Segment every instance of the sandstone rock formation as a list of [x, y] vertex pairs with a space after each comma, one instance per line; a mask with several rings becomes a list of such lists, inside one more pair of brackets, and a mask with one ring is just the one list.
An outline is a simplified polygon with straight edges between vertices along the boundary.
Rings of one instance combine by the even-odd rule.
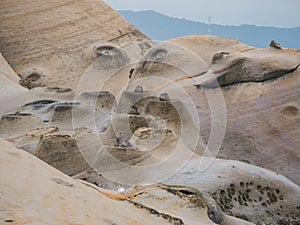
[[218, 203], [223, 210], [230, 215], [234, 215], [252, 222], [256, 224], [272, 224], [271, 221], [275, 224], [288, 223], [288, 221], [298, 221], [300, 212], [299, 207], [299, 198], [300, 190], [299, 186], [277, 173], [273, 172], [247, 164], [235, 161], [216, 159], [205, 171], [199, 172], [199, 160], [200, 164], [205, 162], [206, 158], [201, 161], [198, 159], [194, 159], [189, 162], [185, 168], [172, 178], [165, 182], [173, 185], [183, 185], [195, 188], [204, 193], [210, 193]]
[[[133, 77], [136, 86], [139, 80], [143, 83], [145, 78], [159, 72], [160, 78], [150, 86], [144, 86], [144, 90], [151, 89], [156, 85], [160, 92], [166, 91], [184, 103], [191, 97], [197, 109], [200, 127], [200, 133], [208, 143], [212, 126], [211, 119], [212, 107], [216, 107], [214, 111], [216, 119], [226, 115], [226, 131], [224, 140], [218, 157], [239, 160], [263, 167], [286, 175], [299, 184], [299, 156], [298, 152], [299, 140], [299, 73], [300, 51], [296, 49], [283, 49], [279, 51], [271, 49], [256, 49], [233, 40], [204, 36], [194, 36], [175, 39], [158, 45], [153, 48], [163, 50], [169, 54], [164, 60], [148, 60], [151, 56], [145, 56], [146, 63], [139, 64]], [[182, 50], [182, 60], [178, 65], [176, 62], [181, 48]], [[218, 106], [212, 106], [212, 101], [217, 101]], [[178, 91], [177, 85], [186, 91]], [[189, 61], [194, 57], [194, 62]], [[210, 103], [209, 96], [213, 99]], [[161, 77], [168, 79], [163, 81]], [[226, 107], [221, 108], [224, 103]], [[150, 65], [158, 64], [154, 67]]]
[[299, 96], [300, 50], [280, 48], [274, 43], [267, 49], [257, 49], [234, 40], [202, 35], [177, 38], [166, 42], [155, 44], [132, 26], [102, 1], [97, 0], [71, 1], [48, 1], [32, 0], [22, 3], [13, 0], [1, 2], [0, 27], [2, 31], [0, 35], [0, 59], [0, 152], [0, 223], [25, 224], [218, 224], [226, 225], [243, 224], [271, 225], [276, 224], [299, 224], [300, 213], [299, 162], [300, 131]]
[[[170, 187], [157, 185], [149, 187], [137, 187], [122, 193], [112, 192], [99, 188], [88, 183], [72, 179], [27, 153], [17, 149], [12, 145], [2, 139], [0, 141], [1, 150], [0, 159], [1, 208], [0, 217], [1, 224], [54, 224], [140, 224], [221, 224], [225, 225], [244, 224], [253, 224], [248, 222], [228, 216], [221, 211], [213, 200], [204, 198], [201, 194], [195, 191], [188, 192], [185, 188]], [[156, 198], [159, 196], [163, 196], [163, 198]], [[165, 205], [162, 207], [162, 201]]]
[[[59, 80], [59, 86], [75, 88], [80, 78], [87, 68], [97, 57], [94, 48], [103, 48], [109, 43], [110, 48], [115, 45], [126, 44], [132, 41], [140, 41], [142, 47], [144, 42], [152, 43], [148, 38], [122, 18], [118, 13], [111, 9], [108, 5], [101, 1], [95, 0], [73, 1], [69, 0], [59, 1], [52, 1], [33, 0], [22, 4], [18, 1], [2, 1], [0, 13], [1, 28], [0, 41], [0, 51], [16, 73], [20, 75], [27, 86], [33, 85], [44, 86], [53, 86], [57, 85]], [[34, 84], [29, 84], [33, 80], [26, 77], [36, 75], [33, 79]]]

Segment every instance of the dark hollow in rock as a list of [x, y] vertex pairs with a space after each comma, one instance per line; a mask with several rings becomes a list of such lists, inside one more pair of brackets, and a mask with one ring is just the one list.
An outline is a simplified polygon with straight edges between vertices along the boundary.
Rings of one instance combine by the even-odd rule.
[[282, 111], [283, 114], [288, 117], [293, 117], [297, 116], [298, 112], [298, 108], [295, 106], [289, 106], [285, 107]]
[[251, 68], [247, 64], [247, 57], [241, 57], [233, 60], [230, 65], [223, 69], [222, 74], [216, 79], [214, 79], [207, 83], [203, 84], [196, 85], [197, 88], [208, 88], [229, 87], [232, 85], [236, 85], [251, 82], [260, 83], [273, 81], [279, 78], [292, 73], [298, 69], [299, 65], [294, 68], [269, 70], [261, 69], [262, 71], [258, 74], [253, 74]]
[[140, 115], [140, 114], [137, 107], [135, 105], [133, 106], [132, 107], [128, 114], [133, 115]]
[[32, 106], [36, 109], [38, 109], [51, 104], [55, 103], [57, 101], [51, 100], [37, 100], [39, 101], [34, 101], [26, 104], [21, 107]]
[[60, 93], [65, 93], [70, 92], [73, 90], [71, 88], [67, 88], [55, 87], [48, 87], [46, 90], [48, 91]]
[[114, 51], [115, 47], [107, 45], [102, 45], [104, 46], [100, 46], [94, 49], [94, 50], [98, 57], [99, 56], [108, 55], [112, 55], [116, 53]]
[[162, 101], [169, 101], [170, 99], [168, 93], [163, 93], [161, 94], [160, 95], [159, 100]]
[[141, 86], [137, 86], [134, 91], [136, 93], [143, 93], [143, 87]]
[[74, 108], [74, 105], [68, 104], [64, 104], [66, 105], [59, 105], [55, 106], [55, 112], [61, 112], [71, 110]]
[[43, 87], [44, 85], [44, 84], [40, 82], [43, 76], [42, 74], [35, 71], [27, 75], [23, 75], [19, 74], [19, 75], [21, 78], [19, 82], [20, 85], [28, 89], [31, 89], [37, 87]]
[[[251, 181], [249, 182], [241, 181], [237, 184], [230, 184], [227, 188], [221, 189], [212, 194], [213, 197], [218, 204], [225, 213], [231, 216], [237, 217], [245, 220], [250, 221], [256, 224], [278, 224], [278, 221], [284, 221], [289, 225], [288, 221], [292, 220], [297, 213], [296, 211], [286, 211], [284, 204], [284, 197], [279, 189], [274, 188]], [[258, 210], [255, 215], [249, 214], [246, 212], [254, 209], [260, 209], [260, 213]], [[285, 218], [281, 218], [283, 213], [285, 213], [286, 215]], [[292, 215], [287, 214], [287, 212], [292, 212]], [[272, 223], [268, 222], [272, 221]]]
[[32, 114], [28, 113], [16, 113], [14, 114], [6, 114], [1, 117], [1, 120], [12, 121], [22, 118], [34, 116]]
[[133, 69], [130, 69], [129, 74], [129, 79], [131, 79], [135, 69], [131, 68]]
[[25, 78], [29, 81], [32, 82], [34, 82], [38, 80], [42, 77], [42, 75], [37, 73], [38, 72], [34, 72], [30, 74]]
[[219, 52], [221, 53], [217, 53], [213, 56], [212, 60], [212, 64], [215, 64], [219, 61], [225, 58], [226, 55], [230, 55], [229, 54], [228, 52]]
[[51, 100], [39, 100], [35, 101], [28, 103], [22, 106], [36, 105], [45, 104], [46, 105], [47, 104], [51, 104], [57, 101]]
[[103, 69], [114, 68], [118, 68], [126, 65], [130, 60], [128, 56], [125, 51], [124, 51], [120, 48], [115, 47], [111, 45], [104, 45], [94, 48], [94, 50], [98, 57], [96, 61], [97, 64]]
[[157, 48], [159, 49], [154, 49], [154, 50], [150, 56], [150, 60], [156, 61], [160, 61], [166, 59], [168, 55], [168, 51], [167, 50], [162, 48]]
[[11, 117], [21, 117], [32, 116], [32, 114], [28, 113], [17, 113], [13, 114], [6, 114], [2, 116], [7, 118]]
[[20, 85], [30, 90], [31, 89], [35, 88], [36, 87], [42, 87], [45, 85], [40, 83], [35, 83], [30, 81], [26, 79], [21, 79], [19, 82]]
[[77, 102], [58, 102], [51, 105], [51, 109], [53, 112], [53, 113], [51, 117], [51, 122], [56, 122], [56, 123], [60, 121], [70, 121], [73, 115], [73, 113], [77, 113], [76, 110], [79, 109], [79, 103]]

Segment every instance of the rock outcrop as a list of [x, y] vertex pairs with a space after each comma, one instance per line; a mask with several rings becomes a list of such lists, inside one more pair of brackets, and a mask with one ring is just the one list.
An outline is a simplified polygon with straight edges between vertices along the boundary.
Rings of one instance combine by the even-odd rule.
[[188, 188], [156, 185], [150, 186], [140, 186], [121, 193], [101, 189], [89, 183], [73, 179], [44, 163], [33, 156], [21, 150], [17, 149], [11, 144], [0, 138], [0, 176], [1, 206], [0, 218], [1, 224], [54, 224], [130, 224], [221, 224], [225, 225], [244, 224], [253, 224], [236, 218], [230, 217], [223, 213], [215, 202], [211, 199], [203, 197], [201, 193], [193, 189], [190, 192]]
[[[284, 174], [299, 184], [299, 156], [298, 152], [299, 140], [299, 73], [300, 51], [296, 49], [283, 49], [279, 51], [272, 49], [257, 49], [243, 44], [237, 41], [208, 36], [192, 36], [175, 39], [157, 45], [154, 49], [164, 49], [168, 54], [164, 59], [154, 60], [148, 55], [144, 57], [145, 63], [139, 64], [131, 82], [137, 85], [148, 77], [152, 80], [151, 75], [159, 74], [149, 86], [144, 85], [145, 91], [155, 89], [161, 92], [167, 91], [174, 98], [186, 103], [191, 98], [194, 105], [197, 109], [201, 133], [207, 143], [213, 128], [212, 117], [214, 115], [215, 124], [226, 126], [225, 135], [218, 157], [243, 161]], [[182, 61], [176, 62], [181, 48]], [[187, 59], [195, 58], [193, 62]], [[151, 64], [156, 64], [156, 66], [146, 66]]]
[[14, 0], [1, 2], [0, 17], [0, 53], [0, 104], [0, 223], [25, 224], [208, 224], [234, 225], [253, 224], [264, 225], [283, 224], [294, 225], [300, 223], [299, 153], [300, 127], [299, 101], [300, 49], [286, 49], [273, 41], [267, 49], [257, 49], [234, 40], [202, 35], [176, 38], [156, 45], [126, 21], [102, 1], [97, 0], [69, 1], [51, 1], [31, 0], [23, 3]]
[[[52, 1], [32, 0], [25, 3], [17, 1], [1, 1], [0, 18], [1, 23], [0, 28], [1, 32], [0, 37], [0, 51], [16, 73], [22, 77], [21, 84], [30, 88], [37, 86], [53, 86], [57, 85], [59, 80], [59, 86], [66, 87], [74, 89], [83, 74], [90, 64], [99, 56], [99, 52], [104, 52], [109, 53], [113, 45], [117, 46], [131, 42], [140, 41], [141, 47], [147, 41], [151, 44], [150, 40], [105, 3], [101, 1], [95, 0], [73, 1], [69, 0], [59, 1]], [[108, 45], [110, 49], [103, 48]], [[140, 49], [136, 53], [144, 50]], [[96, 53], [93, 49], [97, 49]], [[111, 56], [106, 54], [108, 58]]]

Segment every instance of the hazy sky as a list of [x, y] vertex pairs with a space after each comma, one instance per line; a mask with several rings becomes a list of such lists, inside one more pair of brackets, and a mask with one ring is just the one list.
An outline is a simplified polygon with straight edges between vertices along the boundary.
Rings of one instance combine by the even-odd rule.
[[300, 0], [103, 0], [106, 2], [112, 7], [117, 10], [131, 10], [135, 11], [146, 10], [154, 10], [168, 15], [174, 17], [185, 18], [191, 20], [203, 22], [207, 22], [209, 16], [212, 16], [212, 22], [218, 24], [228, 24], [232, 25], [247, 24], [253, 24], [261, 26], [293, 27], [300, 27]]

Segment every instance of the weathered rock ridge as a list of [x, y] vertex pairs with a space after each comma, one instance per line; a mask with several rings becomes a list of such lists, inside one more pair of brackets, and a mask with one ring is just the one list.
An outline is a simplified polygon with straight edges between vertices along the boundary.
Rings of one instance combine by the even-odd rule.
[[[2, 1], [0, 12], [0, 51], [17, 74], [22, 78], [21, 84], [28, 87], [43, 86], [52, 87], [59, 84], [60, 87], [68, 87], [75, 88], [82, 75], [90, 64], [98, 57], [94, 49], [104, 45], [112, 47], [122, 44], [127, 44], [131, 42], [140, 41], [142, 47], [144, 42], [152, 43], [147, 37], [130, 24], [122, 17], [105, 3], [101, 1], [95, 0], [73, 1], [74, 0], [52, 1], [33, 0], [24, 2], [15, 0], [11, 1]], [[132, 54], [138, 54], [138, 49], [132, 49]]]
[[0, 102], [0, 223], [23, 224], [219, 224], [223, 225], [246, 224], [270, 225], [277, 224], [300, 224], [300, 190], [299, 186], [300, 156], [299, 151], [300, 141], [300, 82], [299, 78], [300, 49], [286, 49], [274, 42], [267, 49], [257, 49], [234, 40], [203, 35], [183, 37], [155, 44], [141, 33], [103, 2], [98, 0], [70, 1], [49, 1], [31, 0], [25, 2], [4, 0], [0, 4], [0, 53]]

